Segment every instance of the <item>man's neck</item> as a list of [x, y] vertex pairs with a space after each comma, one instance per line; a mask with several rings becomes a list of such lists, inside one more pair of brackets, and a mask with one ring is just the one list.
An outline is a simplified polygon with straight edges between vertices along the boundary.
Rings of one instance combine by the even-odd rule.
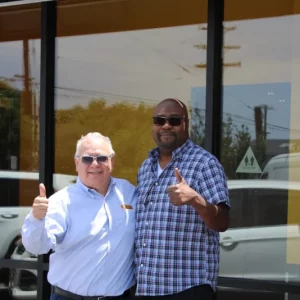
[[101, 186], [95, 187], [92, 188], [97, 191], [97, 192], [103, 196], [106, 196], [107, 192], [108, 192], [111, 180], [111, 176], [108, 180], [108, 181], [102, 183]]
[[159, 163], [162, 169], [164, 169], [172, 159], [172, 152], [170, 153], [169, 151], [168, 153], [164, 152], [160, 152], [159, 159]]

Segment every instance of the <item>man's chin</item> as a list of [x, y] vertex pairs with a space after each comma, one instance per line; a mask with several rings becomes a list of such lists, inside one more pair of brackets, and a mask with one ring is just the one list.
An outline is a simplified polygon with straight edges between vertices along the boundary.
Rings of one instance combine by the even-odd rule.
[[176, 144], [175, 141], [171, 141], [167, 142], [165, 141], [160, 141], [159, 148], [161, 148], [167, 150], [172, 150], [176, 148]]

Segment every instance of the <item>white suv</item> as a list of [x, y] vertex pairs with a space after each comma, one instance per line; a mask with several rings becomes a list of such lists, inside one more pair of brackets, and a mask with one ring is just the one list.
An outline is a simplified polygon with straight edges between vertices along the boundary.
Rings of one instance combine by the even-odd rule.
[[[21, 228], [25, 218], [30, 210], [33, 200], [38, 194], [38, 186], [39, 174], [35, 172], [1, 171], [0, 172], [0, 254], [0, 259], [27, 260], [36, 260], [36, 257], [26, 252], [20, 241]], [[31, 299], [36, 296], [36, 270], [11, 269], [9, 273], [4, 269], [0, 269], [0, 272], [4, 272], [4, 277], [8, 277], [4, 282], [0, 283], [2, 289], [6, 288], [10, 290], [12, 297], [16, 299]], [[75, 182], [77, 177], [73, 175], [58, 174], [54, 174], [53, 181], [53, 186], [55, 191], [59, 190]]]
[[219, 276], [226, 277], [252, 279], [286, 282], [300, 283], [300, 265], [294, 260], [298, 260], [300, 248], [300, 219], [293, 223], [288, 222], [288, 212], [291, 213], [289, 203], [294, 200], [293, 205], [299, 201], [300, 206], [300, 183], [275, 180], [228, 180], [228, 185], [231, 203], [230, 222], [230, 226], [228, 230], [220, 234], [220, 265]]

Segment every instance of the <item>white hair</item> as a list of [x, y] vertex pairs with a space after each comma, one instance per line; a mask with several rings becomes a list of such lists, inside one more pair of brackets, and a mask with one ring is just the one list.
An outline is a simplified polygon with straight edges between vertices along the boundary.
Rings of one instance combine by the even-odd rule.
[[77, 142], [76, 147], [75, 157], [79, 156], [80, 149], [83, 141], [87, 140], [88, 139], [98, 139], [102, 140], [107, 143], [109, 147], [110, 155], [114, 156], [115, 154], [114, 150], [113, 149], [111, 141], [109, 138], [109, 137], [104, 136], [98, 132], [91, 132], [87, 134], [82, 136], [81, 137]]

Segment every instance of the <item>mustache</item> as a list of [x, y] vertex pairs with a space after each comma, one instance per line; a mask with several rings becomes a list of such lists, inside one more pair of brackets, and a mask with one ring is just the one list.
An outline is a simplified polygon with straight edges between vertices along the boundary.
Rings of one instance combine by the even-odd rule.
[[162, 136], [167, 136], [165, 135], [171, 136], [169, 135], [174, 136], [175, 136], [177, 135], [173, 132], [169, 131], [164, 131], [166, 132], [161, 132], [157, 135]]

